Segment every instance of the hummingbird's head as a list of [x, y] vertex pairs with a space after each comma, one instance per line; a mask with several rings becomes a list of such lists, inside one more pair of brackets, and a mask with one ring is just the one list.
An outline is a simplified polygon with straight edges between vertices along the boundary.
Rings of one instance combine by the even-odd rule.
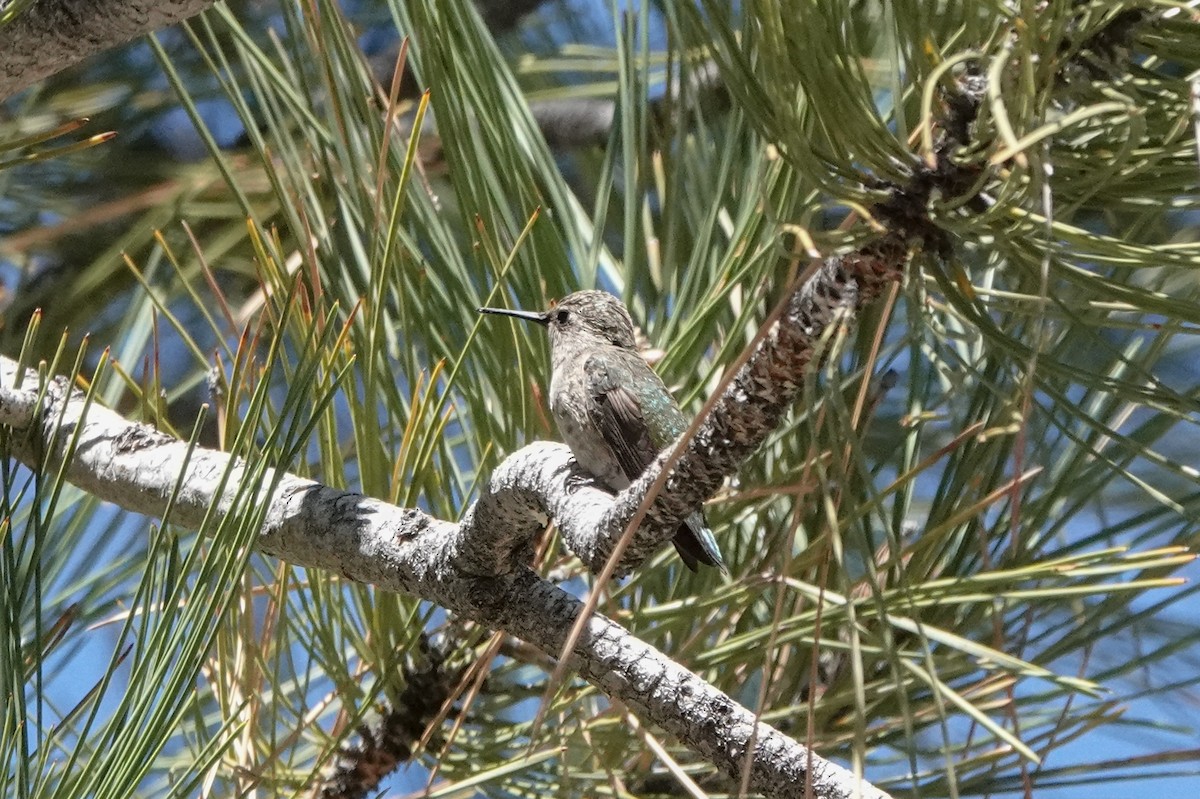
[[571, 293], [554, 304], [549, 310], [542, 312], [514, 311], [506, 309], [480, 308], [479, 312], [510, 316], [539, 323], [549, 329], [552, 347], [564, 341], [605, 343], [625, 349], [636, 350], [636, 344], [633, 324], [630, 315], [621, 301], [607, 292], [595, 290], [588, 290]]
[[588, 290], [573, 293], [561, 299], [546, 312], [546, 324], [549, 329], [552, 346], [559, 340], [569, 338], [580, 340], [592, 339], [625, 349], [634, 350], [636, 346], [634, 327], [629, 312], [621, 301], [605, 291]]

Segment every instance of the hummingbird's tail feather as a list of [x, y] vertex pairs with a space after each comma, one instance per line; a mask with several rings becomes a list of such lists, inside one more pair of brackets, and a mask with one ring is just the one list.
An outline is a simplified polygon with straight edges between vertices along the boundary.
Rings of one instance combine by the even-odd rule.
[[673, 540], [674, 545], [681, 559], [690, 570], [697, 571], [699, 563], [718, 568], [726, 577], [730, 574], [724, 562], [712, 532], [707, 526], [701, 514], [697, 513], [689, 517], [679, 528]]

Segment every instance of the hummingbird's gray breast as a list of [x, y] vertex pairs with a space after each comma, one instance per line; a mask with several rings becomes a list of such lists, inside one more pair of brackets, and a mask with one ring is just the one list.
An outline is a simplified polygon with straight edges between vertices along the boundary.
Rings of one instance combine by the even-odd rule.
[[550, 406], [561, 436], [582, 468], [611, 490], [618, 491], [628, 486], [629, 482], [611, 447], [606, 443], [594, 421], [595, 401], [589, 390], [586, 366], [588, 356], [583, 351], [570, 353], [564, 358], [556, 354], [550, 389]]

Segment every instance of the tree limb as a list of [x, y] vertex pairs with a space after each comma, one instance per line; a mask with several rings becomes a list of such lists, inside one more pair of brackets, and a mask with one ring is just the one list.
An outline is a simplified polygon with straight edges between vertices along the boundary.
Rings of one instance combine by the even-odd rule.
[[[548, 478], [540, 489], [534, 480], [521, 487], [528, 506], [481, 503], [458, 524], [284, 473], [267, 475], [275, 481], [257, 543], [258, 549], [304, 567], [331, 570], [349, 579], [426, 598], [490, 628], [504, 630], [554, 656], [560, 651], [580, 612], [581, 602], [518, 563], [529, 545], [519, 538], [540, 528], [535, 505], [572, 468], [565, 446], [541, 443], [515, 456], [542, 465], [519, 473], [541, 473]], [[40, 395], [37, 375], [0, 357], [0, 422], [13, 428], [9, 454], [34, 469], [66, 465], [66, 479], [96, 496], [142, 514], [160, 516], [178, 484], [170, 519], [179, 524], [199, 529], [211, 507], [217, 511], [213, 523], [226, 515], [246, 512], [244, 499], [236, 502], [240, 481], [252, 472], [246, 461], [218, 451], [196, 448], [87, 401], [64, 377], [52, 380]], [[821, 799], [886, 799], [887, 795], [769, 726], [721, 692], [607, 618], [593, 614], [573, 650], [573, 665], [593, 684], [672, 735], [735, 779], [740, 779], [751, 745], [749, 789], [773, 797], [804, 797], [806, 780]], [[570, 495], [591, 506], [607, 501], [599, 491], [586, 489]], [[483, 529], [484, 525], [502, 526], [508, 513], [521, 531]], [[511, 569], [506, 573], [478, 573], [495, 567]], [[477, 547], [500, 554], [479, 557]]]
[[[196, 15], [213, 5], [216, 0], [37, 0], [10, 23], [0, 27], [0, 101], [91, 56]], [[514, 28], [522, 17], [540, 5], [545, 0], [518, 0], [511, 2], [496, 0], [477, 0], [477, 6], [490, 30], [495, 34]]]
[[213, 4], [215, 0], [38, 0], [9, 24], [0, 28], [0, 101], [91, 56], [140, 36], [196, 15]]

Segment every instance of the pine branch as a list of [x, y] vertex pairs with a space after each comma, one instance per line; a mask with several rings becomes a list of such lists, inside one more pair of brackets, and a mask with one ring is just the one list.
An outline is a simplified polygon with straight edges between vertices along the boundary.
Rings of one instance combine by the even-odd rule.
[[[420, 596], [493, 629], [501, 629], [557, 657], [581, 612], [581, 602], [525, 567], [533, 538], [541, 529], [541, 508], [579, 498], [593, 504], [603, 499], [598, 491], [563, 492], [561, 483], [571, 471], [569, 454], [563, 445], [539, 444], [512, 457], [542, 461], [536, 470], [513, 468], [514, 473], [546, 475], [544, 482], [530, 481], [515, 493], [528, 507], [494, 499], [504, 493], [493, 489], [458, 524], [281, 472], [268, 472], [256, 502], [266, 503], [268, 511], [257, 542], [259, 550], [304, 567], [326, 569], [356, 581]], [[0, 422], [14, 428], [9, 454], [32, 468], [56, 468], [66, 463], [66, 479], [97, 497], [150, 516], [160, 516], [171, 499], [171, 522], [193, 528], [219, 521], [227, 515], [247, 512], [247, 501], [237, 491], [252, 466], [226, 453], [195, 447], [88, 402], [65, 378], [55, 378], [40, 392], [36, 374], [0, 358]], [[573, 666], [593, 685], [676, 737], [695, 752], [738, 781], [748, 764], [750, 790], [772, 797], [804, 797], [806, 784], [822, 799], [877, 798], [888, 796], [763, 722], [732, 699], [607, 618], [592, 613], [573, 648]]]
[[[259, 498], [270, 509], [257, 543], [261, 550], [302, 566], [333, 570], [351, 579], [424, 597], [491, 628], [502, 629], [553, 656], [559, 652], [580, 613], [580, 602], [527, 569], [533, 540], [548, 515], [555, 518], [570, 546], [594, 569], [606, 563], [620, 534], [661, 476], [663, 459], [616, 500], [594, 489], [571, 487], [571, 459], [562, 445], [542, 444], [523, 449], [498, 468], [480, 500], [458, 524], [278, 472]], [[943, 243], [922, 212], [933, 188], [949, 196], [974, 181], [944, 160], [932, 171], [915, 171], [913, 182], [873, 209], [896, 230], [856, 253], [832, 258], [790, 298], [783, 314], [686, 444], [648, 509], [646, 519], [621, 563], [629, 569], [671, 536], [675, 524], [701, 503], [776, 427], [820, 356], [818, 344], [829, 327], [847, 320], [903, 274], [910, 240], [920, 240], [937, 251]], [[97, 496], [146, 515], [159, 516], [173, 496], [172, 522], [202, 528], [211, 507], [221, 516], [243, 513], [234, 489], [221, 489], [223, 477], [236, 488], [251, 471], [247, 464], [220, 452], [198, 449], [86, 402], [63, 378], [48, 384], [43, 398], [33, 372], [19, 373], [14, 362], [0, 359], [0, 421], [22, 432], [11, 438], [11, 455], [35, 469], [67, 463], [67, 479]], [[572, 650], [574, 666], [593, 684], [673, 735], [735, 779], [749, 765], [749, 789], [771, 796], [801, 796], [809, 783], [816, 797], [886, 796], [767, 725], [755, 722], [754, 714], [608, 619], [592, 614]], [[6, 37], [37, 21], [46, 8], [68, 7], [64, 0], [45, 0], [0, 34], [0, 52], [5, 53], [0, 95], [11, 89], [10, 77], [31, 75], [6, 46]], [[42, 16], [42, 30], [60, 33]]]
[[[646, 511], [645, 520], [624, 553], [617, 574], [626, 573], [668, 541], [681, 521], [701, 506], [775, 430], [800, 393], [805, 380], [824, 355], [820, 345], [831, 326], [851, 321], [888, 286], [902, 280], [909, 253], [906, 234], [889, 234], [856, 252], [827, 259], [818, 271], [791, 295], [780, 319], [771, 326], [753, 354], [700, 423], [694, 436], [685, 435], [684, 450]], [[606, 562], [615, 543], [655, 486], [670, 455], [669, 449], [619, 496], [600, 524], [596, 550], [588, 562], [593, 568]]]
[[405, 686], [393, 703], [383, 709], [378, 720], [372, 724], [362, 723], [356, 729], [359, 741], [341, 749], [335, 770], [324, 778], [315, 799], [360, 799], [376, 792], [382, 780], [404, 763], [410, 761], [427, 726], [438, 717], [443, 704], [452, 697], [465, 669], [447, 665], [447, 653], [421, 636], [419, 662], [408, 662], [401, 668]]

